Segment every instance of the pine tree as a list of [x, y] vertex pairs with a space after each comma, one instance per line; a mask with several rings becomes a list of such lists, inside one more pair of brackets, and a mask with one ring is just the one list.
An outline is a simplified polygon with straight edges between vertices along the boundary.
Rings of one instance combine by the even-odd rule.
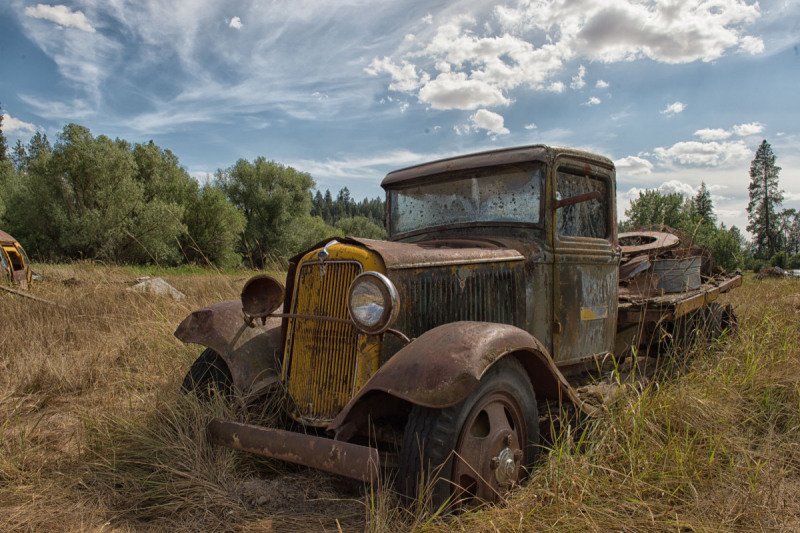
[[750, 168], [749, 203], [747, 209], [749, 223], [746, 229], [754, 235], [754, 242], [757, 255], [763, 258], [770, 258], [777, 251], [780, 238], [780, 220], [778, 209], [783, 199], [783, 191], [778, 188], [778, 174], [781, 169], [775, 165], [776, 158], [768, 142], [764, 140], [759, 147]]
[[28, 157], [27, 161], [29, 162], [38, 158], [42, 155], [52, 153], [52, 147], [48, 139], [46, 134], [37, 131], [31, 138], [28, 144], [27, 153], [28, 151]]
[[713, 204], [710, 193], [704, 182], [701, 182], [701, 185], [696, 195], [692, 198], [691, 205], [693, 215], [703, 222], [713, 226], [716, 222], [716, 217], [713, 210]]
[[7, 150], [8, 151], [7, 141], [3, 132], [3, 123], [4, 115], [2, 110], [2, 106], [0, 104], [0, 161], [6, 161], [8, 158]]
[[16, 171], [21, 173], [25, 171], [27, 166], [27, 152], [21, 140], [18, 139], [11, 152], [11, 159], [15, 167]]

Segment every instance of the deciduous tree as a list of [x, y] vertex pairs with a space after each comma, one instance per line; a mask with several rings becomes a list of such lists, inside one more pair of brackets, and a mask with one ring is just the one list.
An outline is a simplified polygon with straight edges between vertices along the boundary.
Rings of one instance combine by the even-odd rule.
[[230, 168], [216, 172], [216, 182], [232, 203], [242, 211], [247, 221], [243, 237], [241, 249], [254, 265], [261, 267], [267, 260], [285, 257], [297, 251], [298, 235], [304, 229], [297, 223], [304, 217], [309, 216], [312, 200], [310, 192], [314, 182], [310, 175], [259, 156], [252, 162], [241, 159]]

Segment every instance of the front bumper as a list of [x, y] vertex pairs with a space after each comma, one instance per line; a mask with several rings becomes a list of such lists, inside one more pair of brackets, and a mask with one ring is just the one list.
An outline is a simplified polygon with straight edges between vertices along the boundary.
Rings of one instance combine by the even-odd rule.
[[380, 467], [380, 456], [376, 448], [338, 441], [326, 438], [218, 419], [213, 419], [208, 428], [211, 441], [215, 444], [264, 456], [298, 464], [335, 474], [367, 482], [377, 481]]

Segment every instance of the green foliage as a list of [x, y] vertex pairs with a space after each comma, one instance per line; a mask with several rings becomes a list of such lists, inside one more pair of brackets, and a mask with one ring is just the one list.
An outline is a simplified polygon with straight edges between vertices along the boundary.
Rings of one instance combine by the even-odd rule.
[[692, 237], [693, 243], [709, 250], [718, 266], [730, 271], [743, 266], [745, 257], [743, 249], [745, 242], [741, 232], [735, 226], [728, 229], [724, 225], [716, 226], [712, 200], [706, 186], [702, 183], [697, 195], [687, 201], [680, 193], [662, 193], [657, 190], [648, 190], [639, 193], [639, 197], [631, 202], [631, 207], [624, 212], [631, 220], [621, 225], [623, 231], [662, 224], [680, 230]]
[[44, 146], [30, 152], [27, 172], [20, 180], [20, 186], [9, 205], [6, 215], [9, 225], [32, 252], [41, 257], [93, 258], [116, 261], [176, 263], [181, 259], [177, 239], [187, 230], [181, 221], [183, 206], [159, 199], [145, 200], [145, 188], [136, 178], [136, 163], [128, 144], [120, 140], [112, 140], [104, 136], [93, 137], [87, 128], [70, 123], [64, 128], [51, 154]]
[[326, 239], [344, 236], [344, 232], [340, 229], [329, 226], [322, 218], [314, 216], [307, 215], [298, 218], [297, 225], [298, 232], [293, 244], [294, 249], [298, 251], [309, 248], [314, 245]]
[[13, 166], [10, 161], [0, 161], [0, 221], [2, 219], [6, 209], [6, 199], [10, 197], [16, 184], [16, 175]]
[[361, 216], [354, 216], [339, 219], [334, 226], [341, 230], [346, 235], [356, 237], [361, 237], [371, 239], [386, 239], [387, 235], [385, 228], [377, 224], [367, 217]]
[[335, 201], [332, 196], [330, 190], [326, 190], [324, 196], [319, 190], [315, 193], [312, 204], [311, 214], [322, 218], [328, 224], [335, 225], [340, 219], [358, 216], [364, 217], [381, 226], [383, 225], [385, 206], [384, 200], [378, 197], [370, 199], [366, 198], [359, 202], [355, 202], [350, 195], [349, 189], [346, 187], [340, 190]]
[[800, 214], [796, 209], [792, 208], [783, 211], [781, 215], [781, 239], [787, 254], [800, 254]]
[[691, 200], [691, 207], [692, 215], [697, 219], [701, 220], [703, 223], [712, 225], [716, 223], [716, 217], [713, 210], [713, 204], [710, 193], [705, 184], [705, 182], [701, 182], [701, 185], [697, 193]]
[[296, 251], [304, 230], [300, 224], [300, 218], [307, 215], [311, 208], [310, 190], [314, 183], [310, 175], [259, 156], [252, 163], [241, 158], [230, 168], [216, 172], [217, 184], [235, 206], [243, 212], [247, 220], [241, 248], [253, 265], [260, 267], [268, 261], [287, 256]]
[[21, 140], [18, 139], [11, 151], [10, 158], [14, 165], [15, 170], [18, 172], [24, 172], [27, 164], [27, 152]]
[[776, 253], [771, 257], [769, 262], [771, 266], [779, 267], [785, 270], [788, 266], [789, 257], [787, 255], [784, 251], [781, 251]]
[[230, 203], [220, 189], [212, 185], [203, 186], [187, 208], [184, 218], [188, 231], [187, 242], [183, 249], [185, 256], [189, 261], [202, 264], [208, 262], [221, 267], [229, 267], [239, 264], [241, 257], [235, 252], [246, 223], [244, 215]]
[[781, 169], [775, 165], [776, 158], [769, 144], [765, 139], [757, 150], [755, 157], [751, 163], [749, 193], [750, 199], [747, 209], [749, 223], [746, 229], [754, 235], [755, 252], [760, 258], [770, 258], [780, 247], [780, 220], [778, 209], [783, 199], [783, 191], [778, 188], [778, 174]]
[[676, 193], [662, 193], [657, 190], [646, 190], [639, 193], [638, 198], [632, 201], [630, 207], [624, 212], [630, 223], [625, 227], [643, 227], [653, 225], [664, 225], [676, 228], [685, 226], [687, 222], [687, 212], [683, 195]]
[[4, 115], [2, 110], [2, 106], [0, 106], [0, 162], [8, 160], [8, 148], [7, 141], [5, 135], [3, 131], [3, 125]]
[[136, 178], [144, 187], [144, 197], [146, 202], [157, 198], [167, 202], [171, 202], [180, 205], [187, 205], [196, 199], [199, 187], [197, 182], [181, 167], [177, 158], [170, 150], [162, 150], [151, 141], [145, 144], [136, 144], [133, 149], [133, 155], [136, 165]]

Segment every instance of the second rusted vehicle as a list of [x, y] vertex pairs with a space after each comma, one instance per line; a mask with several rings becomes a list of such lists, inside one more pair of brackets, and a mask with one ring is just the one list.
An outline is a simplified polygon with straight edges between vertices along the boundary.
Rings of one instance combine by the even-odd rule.
[[615, 171], [610, 159], [586, 152], [538, 145], [480, 153], [433, 162], [389, 173], [381, 184], [386, 191], [388, 242], [345, 237], [323, 242], [292, 258], [284, 284], [262, 275], [246, 283], [240, 300], [224, 302], [194, 312], [177, 327], [177, 338], [207, 347], [188, 374], [183, 388], [205, 390], [209, 385], [253, 395], [270, 391], [280, 381], [290, 399], [289, 416], [304, 427], [303, 433], [215, 419], [209, 428], [212, 439], [220, 444], [367, 481], [375, 479], [381, 469], [391, 469], [401, 491], [414, 498], [422, 481], [430, 478], [433, 503], [491, 500], [523, 479], [535, 460], [546, 415], [567, 406], [586, 411], [571, 383], [590, 363], [646, 343], [651, 324], [669, 322], [699, 310], [741, 279], [708, 280], [699, 290], [675, 295], [653, 295], [638, 299], [619, 291], [620, 250], [617, 241]]
[[4, 231], [0, 230], [0, 284], [7, 284], [21, 287], [27, 289], [32, 281], [32, 273], [30, 267], [30, 262], [24, 249], [18, 241], [12, 236]]

